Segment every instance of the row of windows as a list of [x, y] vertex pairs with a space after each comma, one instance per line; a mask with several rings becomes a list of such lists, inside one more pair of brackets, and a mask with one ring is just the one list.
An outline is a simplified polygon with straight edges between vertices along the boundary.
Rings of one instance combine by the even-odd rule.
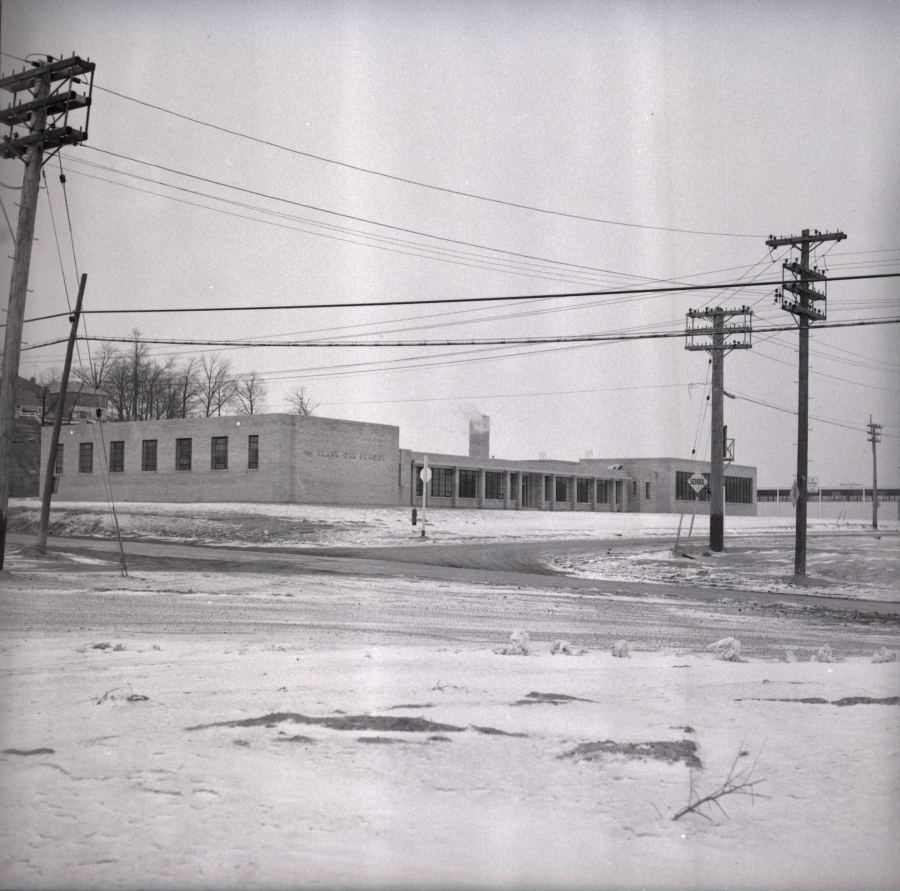
[[[594, 480], [590, 478], [576, 478], [576, 498], [579, 503], [592, 503], [592, 486], [596, 483], [597, 503], [611, 504], [614, 480]], [[452, 498], [453, 494], [453, 468], [430, 468], [431, 478], [428, 497]], [[555, 477], [544, 476], [544, 500], [561, 502], [570, 502], [571, 478], [559, 476]], [[460, 468], [458, 472], [458, 498], [476, 499], [479, 492], [479, 470]], [[484, 498], [488, 500], [501, 500], [505, 498], [505, 483], [506, 473], [502, 471], [484, 471]], [[520, 484], [518, 473], [510, 473], [510, 496], [516, 499]], [[416, 497], [422, 497], [423, 483], [421, 478], [422, 464], [415, 467]]]
[[[810, 492], [808, 496], [810, 501], [835, 502], [862, 502], [863, 494], [862, 489], [853, 489], [821, 490]], [[791, 502], [791, 489], [760, 489], [757, 493], [757, 502]], [[878, 489], [879, 503], [900, 501], [900, 492], [896, 489]], [[870, 503], [872, 499], [872, 487], [865, 489], [865, 500]]]
[[[725, 502], [736, 504], [753, 504], [753, 479], [726, 475], [724, 479], [725, 485]], [[687, 471], [676, 471], [676, 500], [709, 502], [710, 498], [710, 493], [708, 485], [698, 495], [688, 482], [693, 474]], [[701, 474], [708, 480], [710, 473]]]
[[[228, 470], [229, 445], [227, 436], [211, 437], [210, 458], [210, 470]], [[177, 438], [176, 442], [175, 457], [175, 471], [191, 471], [193, 462], [193, 442], [191, 438]], [[141, 449], [141, 472], [156, 472], [158, 468], [158, 440], [142, 440]], [[123, 473], [125, 469], [125, 441], [111, 441], [109, 449], [109, 473]], [[93, 443], [79, 443], [78, 473], [93, 473]], [[248, 469], [255, 470], [259, 468], [259, 435], [249, 435], [248, 440]], [[59, 444], [57, 452], [55, 474], [62, 475], [64, 466], [64, 444]]]

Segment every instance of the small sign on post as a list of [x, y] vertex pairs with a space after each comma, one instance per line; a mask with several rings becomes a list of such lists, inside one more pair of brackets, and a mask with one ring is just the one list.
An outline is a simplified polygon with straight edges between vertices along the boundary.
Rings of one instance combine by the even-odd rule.
[[426, 523], [427, 489], [432, 477], [432, 472], [428, 465], [428, 459], [425, 455], [423, 462], [423, 466], [419, 474], [423, 484], [422, 491], [422, 530], [421, 535], [424, 539], [426, 535], [426, 531], [425, 527]]
[[689, 478], [688, 483], [698, 496], [707, 486], [708, 482], [706, 477], [700, 474], [695, 474]]
[[818, 493], [819, 489], [818, 484], [818, 477], [808, 477], [807, 491], [809, 494], [813, 494]]

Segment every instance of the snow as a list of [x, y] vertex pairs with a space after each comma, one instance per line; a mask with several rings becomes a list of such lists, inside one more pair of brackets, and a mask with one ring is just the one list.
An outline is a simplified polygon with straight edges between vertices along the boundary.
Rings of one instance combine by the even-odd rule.
[[[676, 607], [660, 598], [577, 594], [422, 579], [144, 569], [126, 580], [90, 562], [44, 564], [16, 549], [0, 577], [0, 802], [0, 886], [20, 888], [248, 888], [343, 887], [894, 888], [900, 868], [900, 662], [871, 663], [879, 644], [898, 650], [896, 623], [880, 625], [869, 651], [846, 653], [835, 640], [847, 623], [822, 624], [835, 644], [835, 663], [811, 662], [822, 630], [799, 641], [805, 616], [724, 617], [697, 607], [696, 645], [678, 646], [661, 631], [659, 644], [630, 647], [630, 659], [614, 658], [611, 648], [627, 634], [615, 605], [638, 606], [635, 620], [665, 623]], [[222, 523], [216, 537], [247, 523], [285, 521], [314, 527], [315, 544], [407, 544], [413, 534], [405, 511], [243, 505], [128, 505], [119, 514], [127, 535], [188, 533], [188, 524]], [[678, 518], [649, 515], [441, 513], [427, 532], [451, 541], [627, 537], [639, 540], [611, 564], [647, 579], [675, 558], [653, 538], [672, 537]], [[785, 550], [765, 543], [788, 531], [768, 519], [730, 519], [727, 555], [757, 536], [769, 564]], [[826, 561], [874, 567], [872, 548], [895, 547], [897, 535], [849, 537], [852, 549], [829, 543]], [[673, 821], [675, 814], [737, 773], [756, 783], [750, 795], [733, 794]], [[54, 518], [96, 529], [99, 506], [57, 505]], [[748, 585], [769, 584], [755, 563], [737, 553], [727, 572]], [[763, 626], [801, 661], [783, 663], [752, 641]], [[744, 638], [741, 662], [723, 661], [709, 646], [727, 637]], [[514, 632], [530, 633], [527, 655], [502, 655]], [[693, 742], [702, 768], [663, 754], [687, 752]], [[569, 654], [550, 652], [559, 639], [576, 641]], [[719, 573], [714, 556], [687, 563]], [[138, 608], [159, 614], [155, 625], [138, 622]], [[572, 754], [591, 743], [603, 743], [590, 759]], [[831, 590], [860, 591], [857, 580]], [[66, 616], [53, 631], [44, 618]], [[17, 522], [33, 508], [16, 504]], [[228, 624], [237, 609], [247, 622]], [[210, 630], [217, 615], [226, 630]]]

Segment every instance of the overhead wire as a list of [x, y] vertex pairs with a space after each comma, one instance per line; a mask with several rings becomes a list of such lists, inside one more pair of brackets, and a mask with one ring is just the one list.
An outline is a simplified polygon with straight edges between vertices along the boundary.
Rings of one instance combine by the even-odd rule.
[[607, 225], [672, 233], [720, 237], [764, 239], [764, 234], [728, 233], [622, 222], [555, 210], [481, 195], [428, 183], [345, 162], [293, 148], [243, 132], [227, 128], [144, 101], [95, 84], [94, 88], [195, 124], [293, 154], [354, 171], [394, 181], [443, 193], [542, 214]]

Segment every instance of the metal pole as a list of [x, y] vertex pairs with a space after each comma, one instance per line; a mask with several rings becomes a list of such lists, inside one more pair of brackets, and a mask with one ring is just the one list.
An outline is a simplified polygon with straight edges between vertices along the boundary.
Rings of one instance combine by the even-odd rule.
[[429, 476], [428, 459], [426, 454], [423, 461], [422, 480], [423, 485], [422, 500], [422, 528], [421, 537], [426, 537], [426, 531], [425, 527], [426, 523], [427, 491], [429, 482], [428, 477]]
[[[39, 139], [29, 150], [26, 157], [17, 227], [16, 245], [11, 278], [9, 302], [6, 318], [6, 327], [3, 362], [3, 375], [0, 381], [0, 570], [4, 564], [13, 433], [15, 424], [15, 396], [21, 347], [21, 341], [42, 163], [44, 148], [43, 140]], [[42, 102], [34, 111], [29, 129], [33, 133], [43, 133], [46, 127], [47, 111], [46, 101], [50, 91], [50, 76], [49, 71], [40, 81], [34, 95], [36, 102]]]
[[68, 381], [70, 373], [75, 342], [86, 284], [87, 274], [81, 276], [74, 314], [71, 318], [71, 328], [57, 403], [50, 445], [45, 468], [38, 542], [37, 548], [40, 553], [46, 553], [54, 473], [63, 414], [65, 410]]
[[724, 327], [725, 315], [721, 308], [716, 308], [713, 319], [712, 350], [711, 429], [711, 471], [709, 484], [710, 492], [710, 549], [715, 552], [721, 552], [724, 548], [724, 410], [723, 402], [724, 392], [724, 364], [725, 342]]
[[877, 435], [878, 431], [881, 430], [881, 425], [874, 424], [870, 415], [869, 429], [870, 435], [870, 441], [872, 445], [873, 471], [873, 496], [872, 519], [872, 525], [874, 529], [878, 529], [878, 509], [879, 505], [878, 498], [877, 465], [876, 443], [880, 441]]
[[[806, 577], [807, 523], [808, 426], [809, 356], [809, 317], [802, 311], [799, 316], [799, 372], [798, 405], [797, 482], [798, 494], [796, 507], [795, 544], [795, 577]], [[804, 240], [801, 249], [801, 266], [805, 271], [809, 264], [809, 242]], [[809, 308], [809, 297], [803, 292], [800, 297], [802, 310]], [[802, 235], [806, 240], [809, 235], [809, 230], [803, 230]]]

